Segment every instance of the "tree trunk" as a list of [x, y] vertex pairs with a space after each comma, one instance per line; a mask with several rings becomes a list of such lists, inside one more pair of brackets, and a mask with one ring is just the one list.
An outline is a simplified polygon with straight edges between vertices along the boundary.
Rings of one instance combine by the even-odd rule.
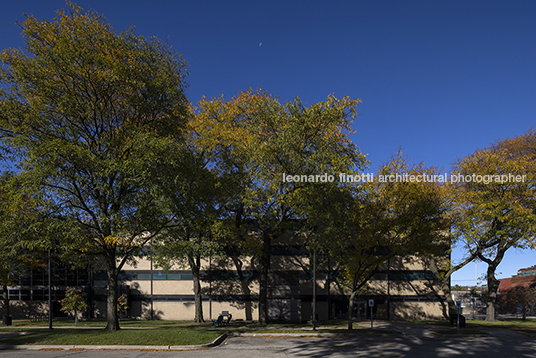
[[188, 258], [193, 277], [193, 285], [195, 304], [195, 313], [194, 322], [199, 323], [204, 322], [201, 292], [200, 275], [200, 254], [195, 257], [192, 255], [188, 255]]
[[355, 297], [357, 294], [357, 290], [352, 292], [349, 299], [348, 310], [348, 330], [352, 330], [353, 328], [353, 317], [354, 303]]
[[7, 285], [3, 285], [3, 299], [5, 311], [6, 311], [5, 316], [10, 316], [10, 302], [8, 293], [8, 289]]
[[493, 264], [488, 265], [487, 276], [488, 274], [488, 294], [486, 298], [486, 302], [487, 306], [486, 311], [486, 321], [491, 322], [495, 322], [495, 313], [497, 301], [497, 293], [500, 281], [495, 278], [495, 271], [497, 265]]
[[117, 305], [118, 295], [118, 271], [115, 266], [115, 258], [106, 264], [108, 264], [107, 272], [108, 276], [108, 285], [107, 308], [107, 323], [106, 330], [115, 331], [120, 329], [119, 325]]
[[231, 258], [233, 261], [237, 270], [237, 273], [239, 277], [239, 280], [244, 298], [245, 311], [246, 321], [251, 321], [253, 318], [252, 313], [251, 290], [249, 286], [251, 282], [251, 278], [245, 278], [242, 268], [243, 264], [239, 257], [233, 255]]
[[268, 276], [270, 261], [270, 257], [271, 241], [270, 237], [267, 233], [263, 233], [263, 244], [260, 263], [260, 267], [259, 294], [259, 324], [264, 325], [268, 323], [268, 283]]
[[499, 244], [497, 248], [497, 252], [494, 259], [492, 260], [485, 257], [481, 254], [479, 254], [479, 258], [483, 261], [488, 264], [487, 274], [488, 292], [486, 299], [487, 308], [486, 309], [486, 321], [491, 322], [495, 322], [495, 313], [498, 295], [499, 280], [495, 276], [495, 272], [497, 267], [501, 262], [503, 258], [505, 253], [509, 247], [503, 239], [503, 242]]
[[[450, 272], [446, 273], [442, 278], [440, 274], [437, 263], [434, 257], [429, 257], [429, 266], [430, 270], [434, 275], [439, 282], [439, 284], [441, 291], [445, 297], [447, 302], [441, 299], [440, 302], [442, 309], [442, 313], [444, 318], [448, 320], [452, 317], [452, 314], [456, 314], [455, 306], [454, 302], [452, 298], [450, 286]], [[435, 290], [434, 284], [431, 287], [434, 293], [439, 297], [440, 297], [439, 293]]]

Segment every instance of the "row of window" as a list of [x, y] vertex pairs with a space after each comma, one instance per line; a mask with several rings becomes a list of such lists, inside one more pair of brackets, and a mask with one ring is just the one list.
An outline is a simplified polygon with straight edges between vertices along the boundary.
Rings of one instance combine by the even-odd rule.
[[533, 276], [536, 275], [536, 270], [531, 270], [533, 271], [525, 271], [518, 274], [517, 277]]
[[[48, 289], [8, 289], [8, 298], [11, 300], [34, 301], [44, 301], [48, 300]], [[51, 290], [51, 295], [53, 300], [57, 300], [61, 299], [65, 297], [65, 290], [57, 289]]]
[[[152, 280], [193, 280], [193, 276], [191, 272], [175, 271], [170, 271], [169, 273], [163, 272], [152, 272]], [[122, 271], [118, 276], [119, 280], [129, 281], [138, 280], [151, 280], [151, 271], [145, 271], [141, 270], [139, 271]], [[106, 281], [108, 277], [106, 272], [97, 272], [93, 275], [94, 280], [101, 281]]]
[[[127, 281], [144, 280], [151, 280], [152, 273], [152, 280], [193, 280], [193, 276], [191, 272], [183, 271], [171, 271], [167, 273], [162, 271], [152, 272], [148, 270], [134, 270], [130, 271], [122, 271], [119, 275], [119, 280]], [[431, 272], [422, 270], [410, 271], [402, 271], [392, 271], [388, 273], [385, 272], [374, 275], [373, 279], [378, 280], [404, 281], [427, 280], [435, 280], [435, 275]], [[215, 281], [222, 280], [259, 279], [259, 272], [248, 270], [242, 272], [242, 277], [234, 270], [214, 270], [209, 272], [200, 272], [201, 280], [206, 281], [211, 280]], [[312, 280], [312, 274], [298, 270], [284, 272], [287, 276], [289, 275], [303, 281]], [[107, 274], [101, 271], [94, 274], [94, 280], [103, 281], [107, 281]], [[324, 272], [317, 272], [317, 281], [328, 280], [328, 274]], [[332, 272], [329, 278], [333, 279], [337, 273]]]

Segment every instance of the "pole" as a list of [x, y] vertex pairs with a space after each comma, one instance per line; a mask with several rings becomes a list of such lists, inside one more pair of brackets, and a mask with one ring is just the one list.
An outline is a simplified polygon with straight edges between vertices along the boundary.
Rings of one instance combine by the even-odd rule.
[[477, 286], [477, 278], [478, 274], [477, 267], [477, 259], [475, 259], [475, 289]]
[[313, 317], [312, 321], [313, 331], [316, 331], [316, 280], [316, 244], [313, 253], [313, 308]]
[[150, 266], [150, 298], [150, 319], [152, 320], [154, 319], [153, 308], [153, 262], [151, 257]]
[[211, 268], [211, 256], [210, 254], [209, 261], [209, 318], [211, 322], [212, 320], [212, 282], [211, 273], [212, 275]]
[[387, 263], [387, 319], [390, 320], [391, 320], [391, 316], [390, 299], [390, 258], [388, 258]]
[[52, 324], [52, 314], [53, 314], [52, 310], [52, 306], [51, 285], [51, 250], [49, 247], [48, 252], [48, 321], [49, 325], [48, 329], [51, 330], [53, 329]]
[[372, 306], [370, 307], [371, 313], [371, 329], [373, 329], [373, 308]]
[[461, 330], [460, 329], [460, 315], [461, 301], [457, 301], [456, 303], [457, 313], [457, 331]]

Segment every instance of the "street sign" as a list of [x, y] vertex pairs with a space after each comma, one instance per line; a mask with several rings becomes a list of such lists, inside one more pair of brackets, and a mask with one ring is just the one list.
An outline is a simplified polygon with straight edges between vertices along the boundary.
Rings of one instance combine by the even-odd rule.
[[456, 307], [457, 309], [461, 308], [461, 301], [456, 301]]
[[374, 307], [374, 300], [373, 299], [369, 299], [369, 305], [368, 303], [369, 307]]

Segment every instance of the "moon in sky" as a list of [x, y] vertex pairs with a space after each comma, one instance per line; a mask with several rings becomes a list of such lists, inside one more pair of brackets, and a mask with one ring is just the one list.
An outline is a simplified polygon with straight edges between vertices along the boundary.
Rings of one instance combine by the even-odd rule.
[[259, 47], [261, 47], [263, 43], [261, 41], [259, 44]]

